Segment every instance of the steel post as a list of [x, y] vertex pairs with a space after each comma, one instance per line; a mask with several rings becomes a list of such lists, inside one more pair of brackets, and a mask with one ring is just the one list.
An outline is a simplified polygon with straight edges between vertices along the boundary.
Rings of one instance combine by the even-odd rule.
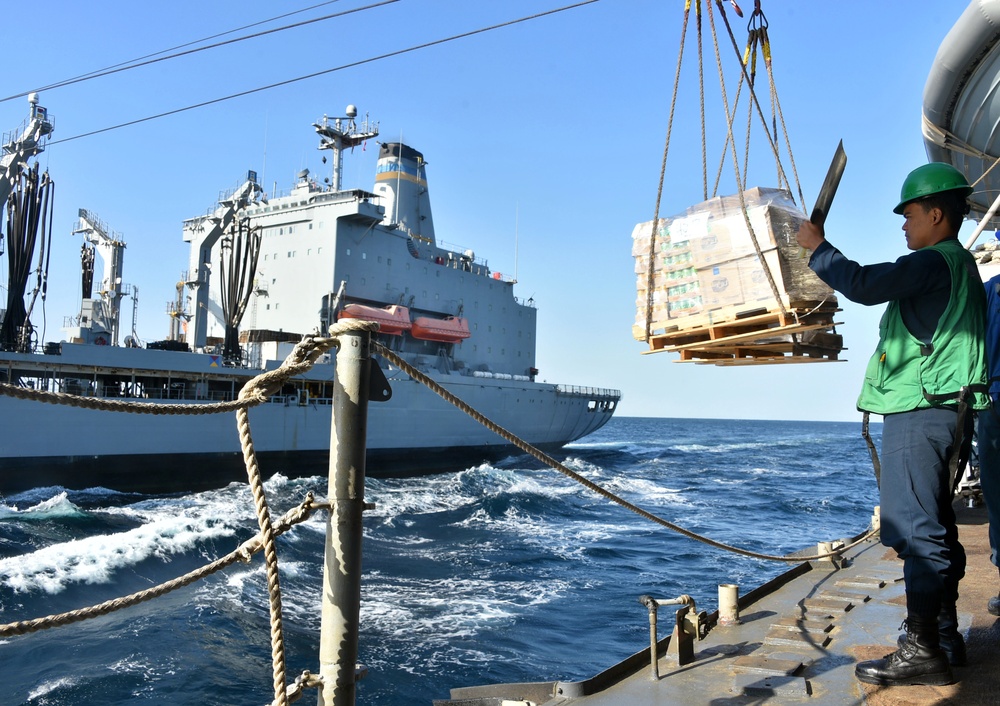
[[323, 684], [318, 697], [318, 706], [351, 706], [355, 703], [359, 624], [365, 463], [370, 356], [370, 333], [365, 330], [341, 335], [337, 353], [329, 473], [328, 497], [331, 507], [328, 515], [324, 567], [320, 646], [320, 674]]

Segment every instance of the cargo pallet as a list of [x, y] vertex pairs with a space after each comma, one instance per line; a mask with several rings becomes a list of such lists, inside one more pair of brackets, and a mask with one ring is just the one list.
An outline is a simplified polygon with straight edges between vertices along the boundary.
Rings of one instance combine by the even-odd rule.
[[697, 317], [685, 317], [682, 323], [651, 335], [649, 340], [650, 350], [643, 353], [676, 352], [681, 356], [677, 362], [691, 362], [724, 366], [794, 363], [840, 362], [839, 353], [844, 350], [842, 336], [836, 333], [834, 314], [842, 310], [823, 302], [797, 302], [783, 311], [763, 308], [751, 310], [731, 308], [717, 309]]

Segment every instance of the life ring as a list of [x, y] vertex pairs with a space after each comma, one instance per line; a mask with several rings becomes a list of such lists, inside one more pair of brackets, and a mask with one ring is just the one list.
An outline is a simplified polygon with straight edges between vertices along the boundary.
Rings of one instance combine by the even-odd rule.
[[106, 338], [102, 336], [98, 336], [94, 341], [95, 345], [99, 345], [102, 346], [107, 345], [108, 342]]

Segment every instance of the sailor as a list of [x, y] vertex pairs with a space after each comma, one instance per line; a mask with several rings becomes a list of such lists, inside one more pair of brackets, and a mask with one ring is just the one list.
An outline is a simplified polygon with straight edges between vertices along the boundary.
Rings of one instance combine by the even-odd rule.
[[812, 251], [809, 266], [821, 279], [850, 300], [864, 305], [888, 304], [880, 323], [878, 345], [868, 364], [857, 406], [860, 411], [884, 415], [880, 485], [881, 543], [894, 549], [902, 560], [906, 600], [905, 634], [899, 638], [897, 650], [878, 660], [859, 662], [855, 671], [859, 681], [882, 685], [944, 685], [954, 681], [951, 667], [965, 662], [965, 644], [957, 627], [956, 602], [966, 563], [952, 505], [954, 472], [963, 446], [971, 442], [971, 409], [980, 410], [988, 406], [984, 341], [985, 295], [973, 258], [957, 239], [972, 189], [963, 175], [948, 164], [930, 163], [913, 170], [905, 179], [895, 213], [902, 215], [907, 246], [912, 252], [893, 262], [863, 266], [846, 258], [826, 240], [823, 230], [806, 220], [796, 235], [800, 245]]
[[[999, 567], [998, 552], [1000, 545], [1000, 403], [1000, 317], [1000, 274], [990, 279], [985, 285], [987, 305], [986, 344], [989, 369], [991, 409], [978, 415], [978, 450], [981, 486], [989, 517], [989, 537], [992, 564]], [[990, 614], [1000, 617], [1000, 595], [989, 599], [987, 609]]]

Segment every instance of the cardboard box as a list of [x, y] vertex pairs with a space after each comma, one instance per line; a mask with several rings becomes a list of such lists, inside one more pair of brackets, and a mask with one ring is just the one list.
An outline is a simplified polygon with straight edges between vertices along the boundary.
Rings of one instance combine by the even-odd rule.
[[[835, 294], [808, 267], [807, 253], [797, 244], [795, 236], [800, 224], [806, 217], [786, 190], [755, 187], [745, 191], [741, 202], [739, 195], [717, 197], [692, 207], [672, 218], [661, 219], [655, 239], [651, 222], [637, 224], [633, 230], [633, 247], [637, 287], [636, 316], [633, 332], [637, 340], [644, 340], [648, 317], [650, 332], [681, 325], [686, 317], [700, 316], [724, 308], [729, 316], [756, 309], [778, 310], [792, 302], [827, 302], [836, 306]], [[650, 267], [656, 305], [648, 311], [647, 289], [650, 285]], [[762, 253], [763, 261], [758, 257], [754, 239]], [[769, 271], [774, 288], [766, 275]], [[654, 255], [650, 258], [650, 241]]]

